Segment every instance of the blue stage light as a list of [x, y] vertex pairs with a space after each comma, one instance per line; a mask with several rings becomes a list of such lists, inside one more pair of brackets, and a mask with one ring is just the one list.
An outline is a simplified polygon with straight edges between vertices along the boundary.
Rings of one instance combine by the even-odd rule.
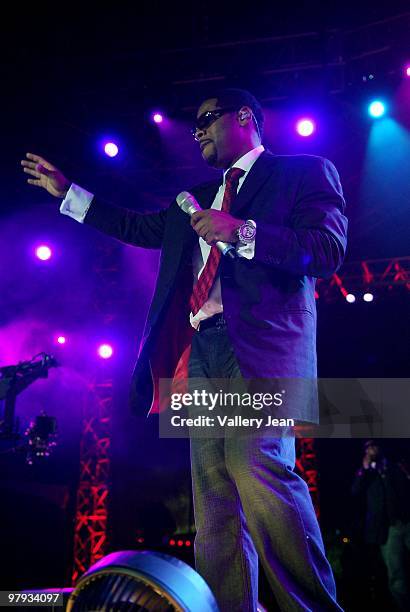
[[378, 118], [384, 115], [386, 111], [386, 108], [384, 103], [379, 100], [374, 100], [376, 101], [371, 102], [368, 108], [369, 115], [374, 118]]

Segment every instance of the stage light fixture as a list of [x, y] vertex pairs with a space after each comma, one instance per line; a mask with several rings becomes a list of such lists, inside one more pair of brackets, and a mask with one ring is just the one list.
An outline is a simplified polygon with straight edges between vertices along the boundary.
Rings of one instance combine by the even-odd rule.
[[312, 135], [314, 133], [315, 129], [315, 124], [312, 119], [304, 118], [298, 121], [296, 125], [296, 130], [299, 135], [303, 137], [307, 137]]
[[159, 124], [163, 122], [164, 118], [162, 114], [158, 112], [156, 112], [152, 114], [152, 119], [154, 123]]
[[107, 156], [111, 158], [115, 157], [119, 154], [119, 149], [117, 144], [113, 142], [106, 142], [104, 145], [104, 151]]
[[353, 294], [349, 293], [345, 296], [346, 301], [349, 303], [354, 303], [356, 300], [355, 296]]
[[366, 292], [363, 296], [363, 300], [366, 302], [372, 302], [374, 298], [374, 295], [372, 293], [368, 292]]
[[65, 336], [64, 336], [61, 335], [56, 338], [56, 342], [60, 345], [62, 345], [66, 344], [67, 340]]
[[374, 118], [378, 118], [382, 117], [385, 113], [386, 112], [386, 108], [385, 104], [381, 101], [380, 100], [376, 100], [372, 102], [371, 102], [368, 107], [368, 112], [370, 116]]
[[407, 64], [405, 67], [405, 76], [410, 77], [410, 64]]
[[46, 261], [50, 259], [52, 255], [52, 252], [50, 247], [46, 245], [39, 245], [35, 250], [36, 257], [42, 261]]
[[100, 357], [104, 359], [108, 359], [112, 357], [113, 353], [113, 347], [109, 344], [101, 344], [98, 348], [98, 353]]
[[162, 553], [149, 551], [120, 551], [108, 555], [97, 562], [79, 579], [74, 590], [70, 595], [67, 605], [67, 612], [88, 612], [92, 610], [131, 610], [149, 612], [149, 611], [186, 612], [196, 610], [203, 612], [218, 612], [218, 606], [212, 593], [205, 581], [195, 570], [181, 560]]

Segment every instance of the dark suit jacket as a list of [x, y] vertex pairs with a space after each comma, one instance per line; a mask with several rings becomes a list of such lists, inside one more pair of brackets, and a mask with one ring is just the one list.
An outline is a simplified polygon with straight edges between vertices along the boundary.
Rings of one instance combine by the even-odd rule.
[[[337, 171], [328, 160], [313, 156], [277, 156], [264, 151], [253, 165], [244, 182], [231, 210], [233, 217], [255, 219], [257, 227], [254, 259], [222, 260], [220, 268], [222, 298], [228, 331], [243, 377], [284, 377], [311, 378], [316, 376], [316, 311], [314, 294], [316, 277], [330, 277], [342, 263], [346, 246], [347, 218], [343, 215], [345, 204]], [[137, 246], [161, 249], [160, 266], [155, 291], [146, 323], [138, 359], [133, 376], [131, 398], [135, 411], [151, 407], [153, 395], [152, 377], [172, 378], [178, 358], [191, 339], [193, 331], [189, 323], [189, 296], [192, 290], [192, 250], [198, 238], [191, 227], [189, 216], [182, 212], [175, 201], [164, 211], [144, 215], [105, 204], [95, 198], [84, 221], [121, 241]], [[210, 208], [221, 181], [215, 181], [190, 189], [202, 207]], [[304, 420], [315, 421], [316, 415], [304, 414]]]

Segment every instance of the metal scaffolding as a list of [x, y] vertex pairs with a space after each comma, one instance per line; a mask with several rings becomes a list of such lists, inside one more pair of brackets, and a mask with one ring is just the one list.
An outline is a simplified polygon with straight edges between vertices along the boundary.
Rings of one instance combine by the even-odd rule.
[[365, 260], [345, 263], [339, 272], [334, 274], [330, 280], [319, 279], [317, 283], [317, 290], [316, 297], [324, 298], [327, 302], [334, 302], [344, 298], [349, 294], [355, 294], [374, 291], [381, 295], [390, 295], [394, 292], [401, 291], [405, 292], [410, 291], [410, 256], [393, 258]]
[[[80, 469], [75, 519], [73, 568], [72, 577], [73, 583], [95, 562], [106, 554], [108, 545], [107, 534], [109, 494], [110, 484], [110, 436], [113, 401], [113, 380], [112, 367], [109, 361], [100, 360], [95, 366], [88, 388], [83, 407], [82, 438], [80, 448]], [[122, 293], [119, 286], [118, 260], [121, 250], [118, 245], [103, 241], [99, 243], [94, 270], [96, 277], [96, 288], [92, 306], [104, 329], [117, 318]]]
[[297, 450], [296, 469], [306, 482], [308, 486], [317, 518], [321, 517], [320, 516], [319, 479], [318, 467], [318, 463], [315, 446], [315, 440], [312, 438], [297, 438]]

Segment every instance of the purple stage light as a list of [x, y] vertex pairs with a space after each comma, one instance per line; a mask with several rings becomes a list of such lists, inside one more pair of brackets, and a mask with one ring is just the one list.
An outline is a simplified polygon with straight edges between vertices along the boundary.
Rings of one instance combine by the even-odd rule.
[[113, 349], [111, 345], [107, 344], [103, 344], [98, 347], [98, 353], [100, 357], [104, 359], [108, 359], [112, 357], [113, 353]]
[[410, 64], [407, 64], [405, 67], [405, 75], [408, 77], [410, 77]]
[[312, 119], [304, 118], [297, 122], [296, 127], [297, 132], [300, 136], [305, 137], [311, 136], [314, 133], [315, 129], [315, 124]]
[[52, 255], [52, 252], [50, 247], [46, 245], [41, 245], [37, 247], [36, 247], [35, 251], [36, 257], [42, 261], [46, 261], [50, 259]]
[[65, 345], [67, 340], [66, 337], [61, 335], [56, 338], [56, 342], [60, 345]]
[[156, 112], [152, 114], [152, 119], [155, 123], [159, 124], [163, 122], [163, 115], [160, 113]]
[[104, 146], [104, 151], [106, 155], [112, 158], [116, 156], [118, 154], [119, 150], [118, 146], [115, 143], [111, 142], [107, 142]]

